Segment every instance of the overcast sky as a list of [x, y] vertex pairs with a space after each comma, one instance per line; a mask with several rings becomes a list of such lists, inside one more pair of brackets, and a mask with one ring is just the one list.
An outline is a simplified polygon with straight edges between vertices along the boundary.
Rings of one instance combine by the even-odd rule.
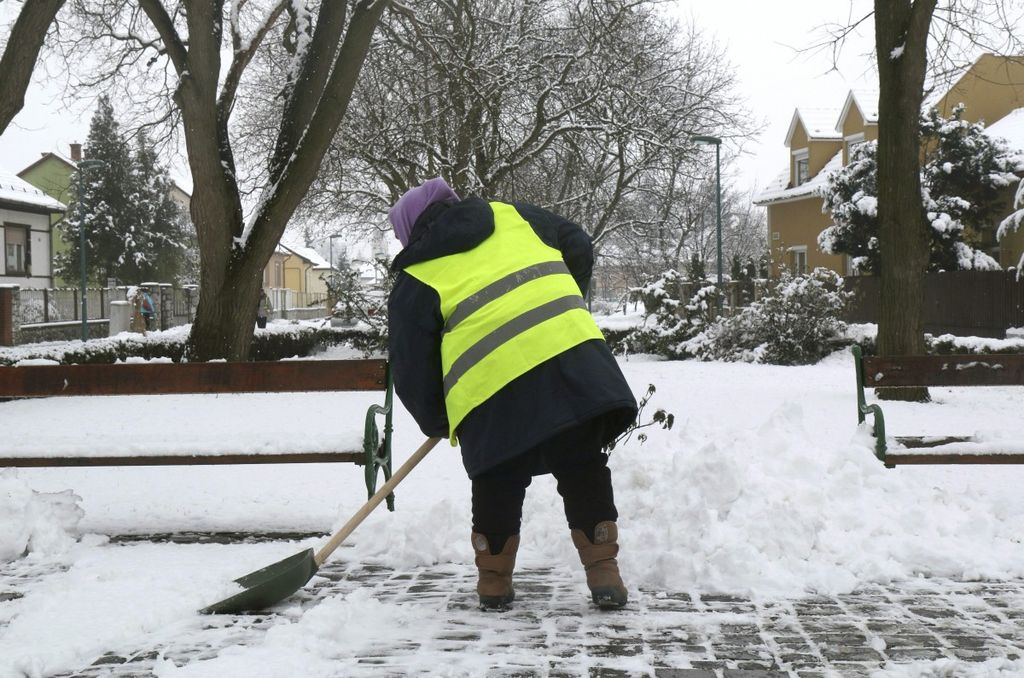
[[[875, 87], [875, 76], [865, 53], [872, 50], [871, 21], [867, 22], [861, 34], [853, 37], [843, 52], [839, 72], [828, 72], [832, 63], [828, 53], [809, 55], [796, 53], [821, 38], [816, 29], [824, 23], [845, 21], [851, 14], [850, 0], [677, 0], [673, 9], [680, 18], [691, 18], [709, 34], [725, 45], [739, 77], [739, 93], [746, 98], [753, 116], [765, 124], [764, 130], [746, 147], [747, 154], [737, 164], [737, 182], [745, 188], [765, 186], [787, 163], [787, 151], [782, 144], [796, 105], [840, 107], [850, 86], [864, 84], [865, 75]], [[85, 142], [91, 109], [61, 100], [60, 88], [40, 72], [26, 96], [26, 106], [0, 138], [0, 165], [17, 172], [35, 160], [41, 152], [56, 150], [67, 155], [70, 142]], [[0, 0], [0, 26], [10, 25], [3, 18], [20, 5]], [[853, 0], [855, 17], [870, 9], [869, 0]], [[181, 183], [191, 185], [186, 176]]]
[[738, 75], [740, 94], [748, 100], [752, 115], [765, 125], [763, 131], [747, 144], [746, 153], [737, 163], [737, 180], [741, 186], [762, 188], [788, 166], [788, 153], [784, 143], [795, 107], [806, 106], [841, 108], [851, 87], [877, 87], [877, 77], [868, 54], [873, 51], [873, 22], [867, 21], [857, 34], [851, 35], [840, 55], [839, 71], [832, 70], [832, 54], [799, 52], [822, 40], [821, 25], [863, 17], [872, 7], [868, 0], [751, 0], [676, 0], [676, 15], [684, 20], [690, 18], [725, 46]]

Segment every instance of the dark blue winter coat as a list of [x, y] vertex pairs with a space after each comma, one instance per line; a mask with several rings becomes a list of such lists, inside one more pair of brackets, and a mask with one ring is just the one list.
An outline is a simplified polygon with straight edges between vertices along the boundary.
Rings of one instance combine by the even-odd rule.
[[[601, 429], [603, 441], [611, 441], [636, 418], [637, 403], [605, 341], [592, 339], [574, 347], [518, 377], [465, 417], [457, 432], [466, 471], [472, 479], [506, 460], [528, 452], [554, 434], [587, 422]], [[428, 207], [415, 223], [408, 246], [397, 256], [392, 267], [398, 272], [389, 300], [389, 355], [398, 396], [427, 436], [447, 437], [449, 432], [444, 402], [440, 345], [444, 323], [436, 290], [403, 271], [413, 264], [473, 249], [494, 232], [493, 212], [486, 200], [469, 199], [456, 203], [436, 203]], [[546, 210], [525, 204], [511, 203], [545, 243], [559, 251], [582, 292], [589, 288], [594, 251], [589, 237], [579, 226]], [[546, 472], [535, 454], [534, 473]]]

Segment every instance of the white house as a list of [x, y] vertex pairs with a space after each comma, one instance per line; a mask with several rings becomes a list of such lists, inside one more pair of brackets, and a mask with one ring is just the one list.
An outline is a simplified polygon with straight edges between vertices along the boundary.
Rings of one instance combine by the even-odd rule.
[[64, 204], [50, 197], [6, 169], [0, 167], [0, 240], [3, 244], [3, 255], [0, 259], [0, 284], [17, 284], [25, 288], [52, 288], [52, 235], [50, 214], [65, 212]]

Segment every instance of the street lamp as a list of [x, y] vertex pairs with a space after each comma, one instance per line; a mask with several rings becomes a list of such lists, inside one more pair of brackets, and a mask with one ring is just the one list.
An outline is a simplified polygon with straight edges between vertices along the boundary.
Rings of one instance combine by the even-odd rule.
[[690, 138], [697, 144], [702, 145], [714, 145], [716, 153], [716, 194], [717, 216], [717, 283], [720, 289], [723, 281], [722, 276], [723, 265], [722, 258], [722, 236], [721, 203], [720, 160], [720, 147], [722, 142], [721, 138], [712, 136], [702, 135], [695, 135]]
[[331, 275], [334, 276], [335, 266], [335, 262], [333, 256], [333, 239], [341, 237], [342, 239], [346, 235], [337, 233], [328, 236], [329, 240], [329, 244]]
[[83, 198], [84, 193], [83, 180], [85, 173], [92, 168], [99, 168], [105, 165], [104, 161], [92, 159], [86, 159], [77, 162], [78, 176], [78, 191], [77, 195], [79, 218], [80, 242], [80, 270], [81, 300], [81, 341], [86, 342], [88, 338], [87, 296], [86, 281], [86, 247]]

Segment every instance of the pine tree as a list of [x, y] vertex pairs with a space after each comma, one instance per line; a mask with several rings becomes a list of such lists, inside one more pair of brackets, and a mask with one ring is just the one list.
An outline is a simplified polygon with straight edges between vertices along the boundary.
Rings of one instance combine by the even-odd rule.
[[179, 207], [171, 198], [171, 181], [166, 169], [159, 165], [155, 150], [144, 133], [140, 133], [133, 159], [131, 190], [133, 197], [125, 225], [126, 233], [119, 274], [125, 279], [172, 281], [177, 279], [182, 269], [186, 253], [184, 228], [185, 220]]
[[[922, 200], [931, 229], [929, 270], [999, 269], [997, 262], [977, 248], [993, 226], [1000, 200], [1000, 191], [1013, 181], [1014, 156], [1004, 144], [985, 135], [983, 125], [962, 120], [963, 107], [957, 107], [949, 119], [940, 116], [934, 109], [922, 118], [920, 126], [925, 155], [922, 173]], [[856, 146], [849, 164], [831, 176], [823, 194], [825, 212], [830, 213], [834, 224], [819, 235], [819, 246], [825, 253], [850, 255], [855, 272], [878, 273], [880, 265], [877, 206], [877, 141]]]
[[[121, 132], [109, 99], [103, 96], [91, 121], [89, 136], [84, 150], [87, 159], [103, 161], [102, 167], [87, 170], [82, 195], [75, 198], [70, 205], [63, 238], [71, 247], [55, 261], [62, 277], [76, 279], [80, 276], [80, 228], [84, 225], [86, 244], [86, 275], [100, 284], [111, 278], [133, 283], [155, 280], [175, 280], [181, 268], [185, 253], [183, 242], [184, 215], [170, 197], [170, 181], [166, 169], [159, 165], [155, 151], [144, 134], [140, 134], [134, 155]], [[72, 191], [78, 188], [78, 171], [72, 175]]]
[[65, 252], [57, 257], [56, 265], [61, 278], [74, 279], [80, 278], [80, 233], [84, 224], [86, 247], [86, 276], [101, 283], [114, 276], [121, 247], [119, 233], [120, 224], [126, 209], [127, 200], [124, 190], [131, 173], [131, 160], [128, 147], [121, 134], [108, 97], [102, 96], [90, 124], [90, 129], [84, 151], [87, 159], [102, 161], [103, 165], [86, 170], [83, 179], [81, 196], [77, 194], [80, 184], [79, 170], [71, 175], [71, 188], [74, 198], [69, 206], [62, 237], [70, 246]]

